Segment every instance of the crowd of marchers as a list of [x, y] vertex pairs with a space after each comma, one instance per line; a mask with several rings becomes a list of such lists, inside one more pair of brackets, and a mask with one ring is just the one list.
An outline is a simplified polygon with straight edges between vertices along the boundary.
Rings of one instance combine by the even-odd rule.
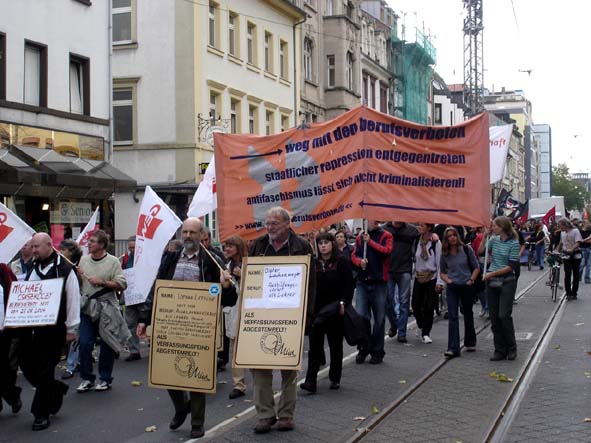
[[[163, 254], [157, 279], [221, 283], [224, 318], [224, 346], [217, 358], [217, 370], [226, 370], [237, 334], [240, 281], [244, 257], [311, 255], [305, 331], [309, 338], [307, 372], [299, 388], [311, 394], [318, 391], [318, 371], [326, 363], [325, 336], [329, 347], [329, 389], [338, 390], [341, 382], [344, 340], [358, 347], [355, 363], [381, 364], [386, 355], [384, 344], [386, 335], [403, 344], [413, 339], [423, 345], [432, 344], [431, 332], [436, 315], [448, 320], [448, 339], [445, 359], [460, 357], [460, 312], [464, 323], [464, 352], [476, 352], [477, 340], [474, 325], [474, 305], [480, 304], [480, 316], [490, 317], [494, 341], [490, 359], [496, 361], [517, 359], [517, 348], [512, 312], [524, 254], [533, 254], [532, 262], [542, 270], [548, 253], [560, 253], [565, 268], [564, 286], [568, 300], [576, 300], [580, 280], [590, 283], [591, 228], [589, 222], [574, 223], [564, 218], [548, 227], [533, 220], [517, 227], [508, 217], [498, 216], [485, 228], [369, 220], [353, 233], [345, 222], [302, 235], [293, 231], [289, 211], [277, 206], [265, 213], [265, 234], [248, 242], [236, 234], [222, 241], [221, 248], [214, 247], [209, 231], [197, 217], [184, 220], [179, 239], [172, 239]], [[33, 416], [32, 430], [38, 431], [49, 428], [51, 416], [59, 413], [69, 386], [65, 381], [79, 372], [78, 394], [107, 391], [113, 387], [115, 362], [123, 353], [125, 362], [141, 360], [140, 339], [144, 338], [152, 317], [153, 289], [143, 304], [126, 306], [122, 294], [128, 285], [123, 270], [134, 266], [135, 237], [129, 238], [127, 252], [118, 258], [109, 253], [109, 236], [100, 229], [91, 235], [86, 256], [74, 240], [66, 238], [56, 250], [48, 233], [36, 233], [10, 264], [0, 264], [0, 294], [7, 305], [11, 282], [18, 280], [35, 281], [60, 277], [64, 278], [57, 324], [49, 326], [0, 330], [0, 411], [4, 400], [16, 415], [23, 406], [17, 375], [18, 367], [36, 391], [30, 409]], [[280, 431], [293, 430], [297, 395], [297, 371], [281, 371], [281, 394], [276, 405], [272, 385], [272, 370], [252, 369], [252, 387], [257, 415], [254, 432], [263, 434], [275, 427]], [[168, 390], [174, 410], [169, 426], [174, 431], [191, 416], [191, 439], [204, 436], [206, 394], [176, 390]], [[246, 394], [245, 369], [231, 368], [233, 383], [230, 400]], [[416, 338], [406, 337], [410, 315], [416, 320]], [[56, 367], [65, 355], [66, 369], [56, 378]]]

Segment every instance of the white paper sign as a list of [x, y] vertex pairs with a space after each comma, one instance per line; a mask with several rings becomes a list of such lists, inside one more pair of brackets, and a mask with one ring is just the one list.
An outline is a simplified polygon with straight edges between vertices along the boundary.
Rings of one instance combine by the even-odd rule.
[[56, 324], [59, 311], [62, 290], [64, 282], [62, 278], [34, 281], [12, 282], [7, 305], [4, 327], [9, 328], [55, 325]]
[[245, 309], [261, 308], [266, 309], [298, 308], [301, 302], [300, 298], [303, 269], [301, 265], [271, 265], [264, 268], [263, 283], [262, 292], [264, 296], [260, 299], [245, 299]]
[[124, 300], [126, 306], [136, 305], [145, 302], [146, 297], [140, 292], [136, 290], [135, 285], [135, 272], [133, 267], [128, 269], [124, 269], [123, 272], [128, 284], [127, 288], [124, 292]]

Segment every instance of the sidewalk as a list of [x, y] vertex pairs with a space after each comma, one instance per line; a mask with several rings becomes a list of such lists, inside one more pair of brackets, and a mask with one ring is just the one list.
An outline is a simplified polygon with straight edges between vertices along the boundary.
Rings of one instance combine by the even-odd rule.
[[[366, 427], [372, 418], [376, 408], [381, 410], [406, 391], [434, 366], [441, 363], [443, 353], [447, 348], [447, 321], [438, 319], [432, 331], [433, 344], [425, 345], [409, 330], [408, 343], [404, 345], [390, 339], [385, 344], [386, 355], [383, 364], [374, 366], [366, 364], [358, 365], [353, 362], [344, 366], [340, 391], [328, 391], [328, 379], [319, 379], [319, 394], [311, 395], [299, 391], [295, 419], [296, 428], [293, 432], [282, 433], [275, 431], [265, 435], [254, 435], [253, 430], [256, 420], [253, 412], [229, 427], [204, 440], [214, 442], [335, 442], [346, 441], [357, 433], [356, 429]], [[483, 367], [477, 371], [482, 377], [473, 380], [477, 387], [488, 384], [492, 395], [497, 389], [500, 382], [489, 383], [488, 373], [492, 371], [487, 363], [492, 350], [492, 341], [485, 338], [488, 332], [484, 331], [478, 338], [478, 352], [449, 362], [454, 364], [451, 372], [461, 379], [465, 367], [473, 367], [475, 361], [480, 362]], [[403, 431], [399, 423], [393, 422], [393, 429], [388, 431], [383, 441], [404, 441], [402, 432], [411, 437], [416, 430], [406, 422]], [[455, 387], [449, 394], [437, 393], [428, 405], [429, 410], [445, 411], [450, 399], [458, 397]], [[539, 276], [541, 272], [525, 271], [520, 279], [518, 292]], [[423, 427], [431, 418], [430, 412], [424, 411], [410, 416], [415, 416]], [[489, 399], [487, 393], [476, 389], [475, 398], [481, 396], [484, 406]], [[427, 431], [426, 435], [437, 435], [440, 429], [438, 425]], [[485, 322], [476, 315], [476, 328]], [[438, 388], [447, 389], [448, 382], [437, 384]], [[528, 304], [521, 301], [515, 308]], [[482, 408], [473, 411], [483, 413]], [[480, 311], [477, 304], [474, 311]], [[464, 442], [473, 441], [465, 438]]]
[[555, 333], [539, 362], [538, 368], [503, 441], [510, 442], [591, 442], [591, 423], [583, 421], [591, 416], [591, 284], [581, 284], [577, 301], [567, 302]]

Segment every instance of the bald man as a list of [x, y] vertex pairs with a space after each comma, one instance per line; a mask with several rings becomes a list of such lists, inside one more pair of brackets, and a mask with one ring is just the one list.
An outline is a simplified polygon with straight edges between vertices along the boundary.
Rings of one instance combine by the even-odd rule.
[[[226, 270], [222, 275], [219, 268], [201, 246], [201, 240], [204, 234], [204, 225], [198, 218], [188, 218], [183, 222], [181, 233], [184, 248], [178, 251], [166, 254], [159, 268], [157, 279], [204, 282], [220, 282], [224, 283], [230, 278]], [[191, 438], [201, 438], [204, 434], [205, 404], [205, 394], [201, 393], [176, 390], [168, 390], [175, 409], [175, 413], [169, 425], [170, 430], [178, 429], [184, 422], [188, 414], [191, 413]], [[141, 337], [145, 336], [146, 326], [150, 323], [153, 302], [154, 286], [142, 308], [136, 334]], [[221, 306], [232, 306], [236, 303], [237, 295], [235, 288], [231, 286], [222, 289]]]
[[80, 320], [80, 293], [78, 280], [73, 267], [54, 251], [51, 237], [45, 233], [38, 233], [32, 237], [33, 265], [27, 274], [25, 281], [35, 281], [59, 278], [63, 278], [63, 283], [59, 311], [56, 324], [51, 326], [19, 328], [19, 364], [25, 377], [36, 389], [31, 409], [34, 419], [32, 430], [37, 431], [44, 430], [50, 426], [49, 416], [57, 414], [61, 407], [64, 396], [68, 389], [68, 385], [54, 378], [55, 367], [59, 363], [64, 342], [74, 341]]

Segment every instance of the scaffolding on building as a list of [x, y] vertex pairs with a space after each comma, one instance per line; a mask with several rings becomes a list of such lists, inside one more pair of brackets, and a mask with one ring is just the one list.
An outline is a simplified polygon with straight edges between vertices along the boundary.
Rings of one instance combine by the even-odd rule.
[[431, 41], [431, 36], [427, 34], [416, 26], [410, 28], [410, 32], [407, 35], [405, 23], [401, 25], [399, 30], [396, 23], [391, 32], [393, 69], [395, 74], [394, 79], [394, 115], [407, 120], [422, 124], [428, 124], [429, 108], [429, 95], [430, 85], [433, 73], [433, 66], [436, 62], [436, 51]]

